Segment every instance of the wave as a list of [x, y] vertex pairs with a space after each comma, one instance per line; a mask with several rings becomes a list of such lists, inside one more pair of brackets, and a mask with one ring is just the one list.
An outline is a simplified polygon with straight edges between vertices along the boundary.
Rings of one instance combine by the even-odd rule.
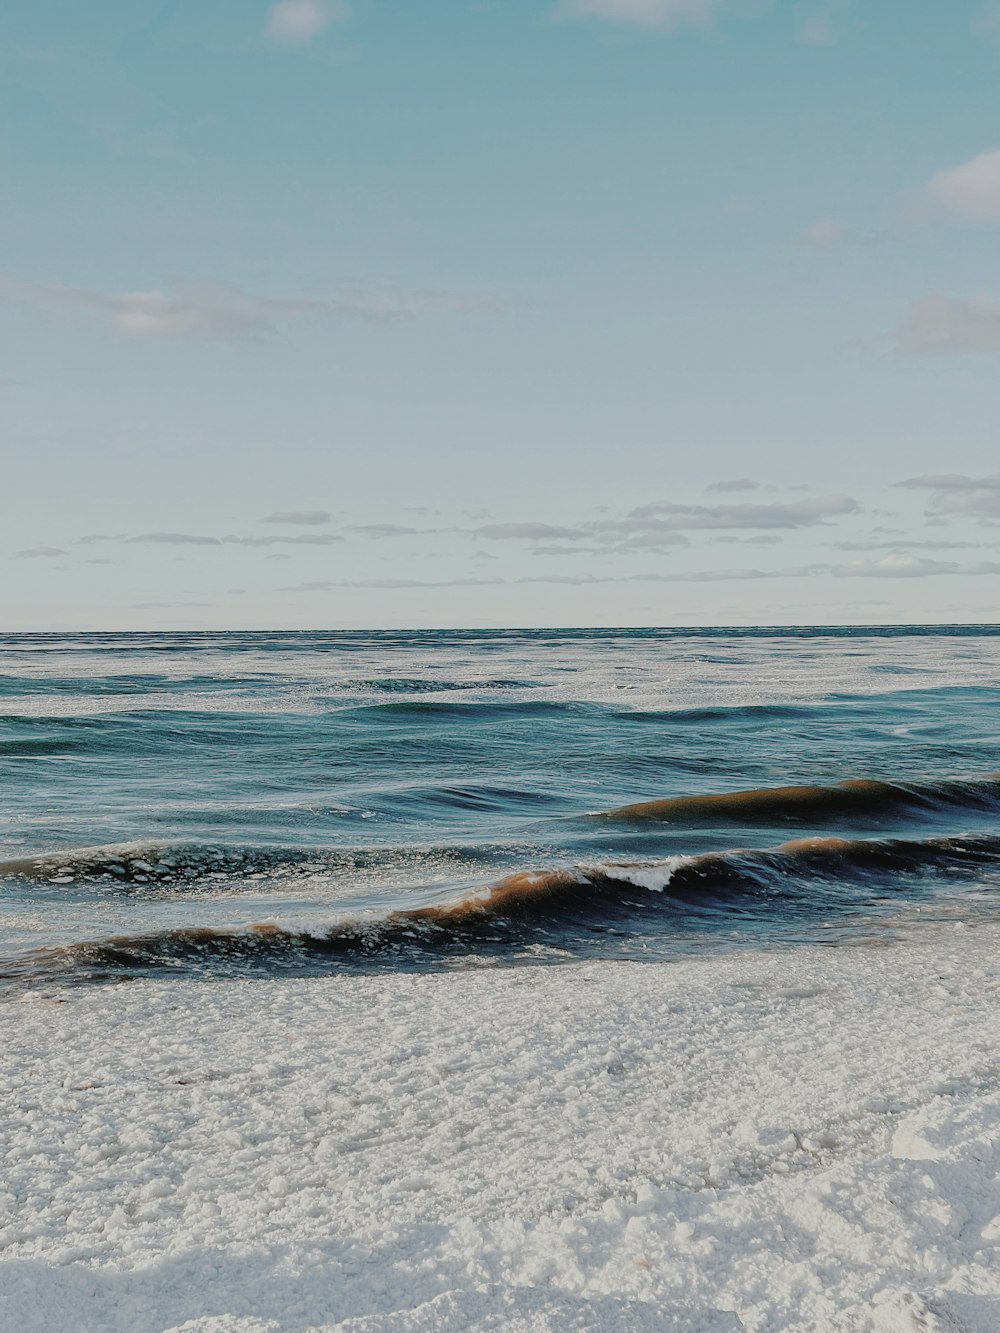
[[922, 876], [931, 869], [960, 877], [1000, 863], [1000, 834], [909, 840], [800, 839], [776, 847], [673, 857], [663, 861], [562, 867], [516, 873], [448, 901], [336, 921], [320, 929], [303, 931], [264, 921], [238, 928], [192, 927], [121, 936], [45, 949], [0, 965], [0, 978], [111, 977], [193, 967], [210, 971], [309, 970], [332, 963], [406, 967], [472, 953], [503, 954], [540, 943], [569, 950], [602, 932], [637, 933], [655, 923], [659, 931], [672, 920], [680, 929], [739, 914], [762, 918], [770, 911], [838, 913], [868, 909], [891, 894], [894, 876]]
[[803, 785], [742, 790], [734, 792], [669, 798], [637, 803], [593, 814], [593, 818], [624, 822], [707, 823], [757, 823], [808, 822], [849, 818], [871, 819], [899, 813], [930, 812], [958, 808], [978, 812], [1000, 810], [1000, 773], [976, 780], [946, 780], [924, 783], [907, 783], [854, 779], [832, 786]]
[[615, 709], [612, 714], [616, 720], [643, 723], [654, 723], [699, 724], [719, 721], [726, 722], [780, 720], [794, 720], [806, 718], [820, 711], [816, 705], [804, 703], [791, 705], [783, 704], [749, 704], [726, 706], [712, 706], [664, 709]]
[[341, 715], [353, 715], [360, 719], [376, 721], [385, 716], [404, 716], [485, 720], [497, 718], [538, 717], [556, 717], [588, 710], [591, 706], [574, 702], [536, 699], [522, 700], [501, 698], [480, 701], [425, 698], [411, 699], [403, 698], [337, 707], [336, 711]]

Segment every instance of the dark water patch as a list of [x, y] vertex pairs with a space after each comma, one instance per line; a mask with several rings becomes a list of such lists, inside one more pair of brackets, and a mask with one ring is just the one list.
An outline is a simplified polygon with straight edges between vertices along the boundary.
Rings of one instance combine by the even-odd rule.
[[51, 738], [23, 738], [21, 739], [0, 739], [0, 758], [27, 759], [74, 753], [86, 748], [80, 743], [69, 739]]
[[344, 681], [343, 688], [369, 690], [381, 693], [431, 693], [455, 691], [474, 691], [536, 688], [537, 683], [529, 680], [498, 678], [474, 679], [439, 679], [392, 677], [375, 677]]

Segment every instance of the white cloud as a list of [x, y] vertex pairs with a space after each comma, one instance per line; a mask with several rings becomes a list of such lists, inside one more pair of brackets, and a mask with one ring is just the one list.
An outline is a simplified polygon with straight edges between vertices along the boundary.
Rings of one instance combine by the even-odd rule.
[[927, 188], [932, 198], [949, 210], [961, 216], [977, 220], [1000, 221], [1000, 149], [983, 153], [952, 169], [940, 172], [931, 179]]
[[907, 554], [893, 552], [877, 560], [851, 562], [831, 571], [837, 577], [922, 577], [938, 575], [995, 575], [1000, 574], [1000, 563], [985, 561], [962, 563], [951, 561], [940, 561]]
[[335, 22], [347, 18], [350, 12], [348, 6], [335, 0], [281, 0], [269, 9], [267, 27], [268, 34], [273, 40], [292, 45], [308, 44]]
[[86, 288], [56, 285], [31, 289], [27, 294], [37, 300], [51, 305], [88, 310], [104, 316], [117, 336], [131, 340], [199, 340], [228, 339], [271, 332], [282, 322], [298, 316], [321, 312], [328, 307], [319, 301], [290, 298], [270, 298], [248, 295], [230, 287], [210, 286], [190, 289], [173, 296], [156, 290], [109, 294]]
[[67, 555], [67, 553], [64, 549], [47, 546], [41, 546], [18, 551], [18, 557], [22, 559], [53, 558]]
[[0, 296], [6, 293], [49, 306], [90, 311], [105, 318], [115, 335], [130, 340], [230, 340], [273, 333], [282, 325], [304, 317], [327, 316], [388, 322], [430, 314], [465, 314], [486, 309], [486, 303], [445, 291], [431, 289], [397, 290], [384, 282], [345, 284], [335, 296], [314, 298], [256, 296], [225, 285], [213, 284], [183, 289], [172, 295], [159, 290], [107, 293], [82, 287], [54, 285], [28, 287], [0, 283]]
[[913, 356], [941, 356], [971, 354], [1000, 354], [1000, 301], [984, 298], [962, 298], [932, 294], [914, 303], [904, 315], [895, 331], [895, 345], [901, 353]]
[[685, 25], [707, 25], [723, 7], [724, 0], [563, 0], [559, 13], [572, 18], [593, 18], [647, 28], [669, 29]]

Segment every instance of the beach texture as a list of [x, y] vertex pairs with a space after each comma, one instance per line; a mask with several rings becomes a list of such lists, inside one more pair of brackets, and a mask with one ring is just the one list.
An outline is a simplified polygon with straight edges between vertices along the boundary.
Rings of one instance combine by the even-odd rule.
[[1000, 1327], [1000, 927], [934, 925], [887, 947], [750, 951], [652, 965], [595, 963], [274, 981], [136, 981], [127, 985], [27, 990], [0, 1003], [3, 1080], [0, 1113], [0, 1327], [7, 1329], [240, 1330], [679, 1329], [991, 1330]]

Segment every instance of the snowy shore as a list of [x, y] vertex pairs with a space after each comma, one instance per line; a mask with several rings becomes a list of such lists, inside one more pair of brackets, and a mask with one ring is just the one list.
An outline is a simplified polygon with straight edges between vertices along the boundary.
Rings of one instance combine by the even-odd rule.
[[1000, 926], [933, 926], [896, 945], [735, 954], [664, 964], [599, 963], [290, 981], [151, 981], [86, 989], [9, 992], [0, 1000], [0, 1321], [2, 1330], [270, 1330], [649, 1329], [988, 1330], [1000, 1325]]

